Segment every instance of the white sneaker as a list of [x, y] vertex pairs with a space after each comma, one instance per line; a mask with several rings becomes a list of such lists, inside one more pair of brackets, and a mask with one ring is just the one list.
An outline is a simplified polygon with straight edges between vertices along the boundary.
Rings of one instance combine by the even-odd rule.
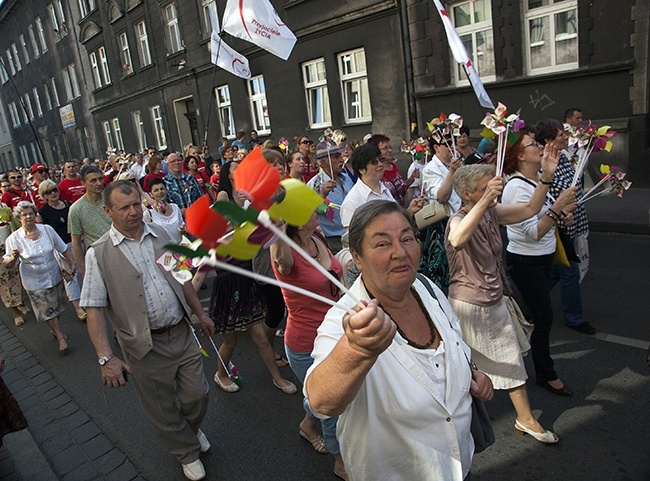
[[201, 452], [205, 453], [206, 452], [210, 449], [211, 445], [205, 434], [199, 429], [197, 433], [197, 438], [200, 444], [200, 448]]
[[198, 459], [192, 463], [186, 464], [182, 464], [183, 472], [186, 478], [193, 481], [197, 481], [205, 478], [206, 474], [203, 464], [200, 459]]

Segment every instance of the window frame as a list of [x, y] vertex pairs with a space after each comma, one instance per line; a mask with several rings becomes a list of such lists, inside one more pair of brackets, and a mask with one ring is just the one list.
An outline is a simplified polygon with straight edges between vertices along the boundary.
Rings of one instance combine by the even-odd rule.
[[128, 36], [126, 31], [118, 35], [118, 39], [120, 48], [120, 56], [122, 64], [122, 71], [124, 76], [130, 75], [134, 72], [133, 67], [128, 40]]
[[[146, 24], [144, 20], [142, 20], [134, 25], [134, 27], [138, 41], [138, 51], [140, 59], [140, 68], [143, 68], [152, 65], [152, 59], [148, 37], [148, 33], [146, 28]], [[140, 26], [142, 26], [142, 31], [140, 31]], [[144, 59], [145, 55], [148, 62]]]
[[61, 105], [60, 100], [57, 89], [55, 80], [54, 76], [50, 78], [50, 84], [51, 82], [53, 96], [54, 106], [58, 108]]
[[47, 80], [46, 82], [43, 82], [43, 87], [45, 94], [46, 106], [49, 112], [53, 109], [53, 105], [49, 90], [48, 84]]
[[19, 36], [19, 42], [21, 46], [25, 63], [27, 66], [30, 62], [30, 57], [27, 48], [27, 46], [24, 34], [21, 33]]
[[112, 136], [111, 122], [109, 121], [102, 121], [102, 124], [105, 142], [106, 142], [107, 148], [111, 149], [115, 148], [114, 142]]
[[35, 117], [33, 107], [31, 102], [31, 98], [28, 91], [23, 94], [23, 99], [24, 105], [27, 110], [28, 117], [30, 121], [35, 119]]
[[7, 60], [7, 64], [8, 62], [10, 68], [10, 72], [12, 76], [15, 76], [17, 72], [15, 63], [14, 63], [13, 59], [13, 55], [10, 47], [6, 49]]
[[97, 53], [93, 51], [93, 52], [89, 53], [89, 59], [91, 71], [92, 76], [94, 84], [94, 89], [96, 90], [100, 89], [103, 85], [102, 84], [101, 72], [100, 71], [99, 62], [97, 58]]
[[[332, 123], [331, 107], [327, 82], [327, 73], [325, 63], [325, 59], [322, 57], [301, 63], [301, 69], [305, 94], [309, 124], [312, 129], [331, 127]], [[319, 96], [323, 109], [324, 122], [316, 122], [315, 114], [311, 100], [311, 91], [321, 91]], [[325, 78], [314, 81], [308, 81], [308, 69], [313, 66], [317, 71], [319, 64], [322, 64]]]
[[30, 38], [30, 40], [34, 54], [34, 59], [36, 59], [40, 57], [40, 52], [38, 43], [34, 29], [34, 26], [30, 24], [28, 27], [28, 31]]
[[164, 126], [164, 120], [162, 114], [162, 110], [159, 104], [154, 106], [150, 107], [150, 111], [154, 128], [154, 133], [156, 138], [157, 144], [157, 148], [163, 150], [167, 147], [167, 135]]
[[[167, 38], [168, 42], [169, 54], [176, 54], [184, 49], [178, 14], [178, 10], [174, 2], [171, 2], [163, 7], [164, 21], [165, 21]], [[172, 12], [174, 16], [171, 16]]]
[[[270, 113], [268, 107], [268, 100], [266, 96], [266, 88], [263, 74], [262, 74], [249, 78], [247, 83], [249, 95], [249, 103], [251, 111], [251, 118], [253, 122], [253, 127], [258, 133], [258, 135], [271, 135], [271, 128]], [[263, 89], [263, 93], [254, 93], [253, 85], [261, 85]], [[263, 124], [258, 124], [257, 120], [262, 120]], [[264, 120], [268, 118], [268, 125]], [[263, 114], [266, 109], [266, 115]], [[257, 118], [259, 114], [260, 119]]]
[[[365, 50], [363, 47], [342, 52], [337, 55], [337, 63], [339, 72], [340, 84], [342, 98], [345, 124], [356, 124], [372, 122], [372, 103], [370, 97], [369, 83]], [[347, 83], [359, 81], [360, 85], [365, 78], [368, 97], [368, 107], [369, 115], [366, 116], [352, 117], [348, 109], [349, 102], [347, 101], [346, 88]], [[343, 61], [344, 57], [349, 55], [353, 59], [356, 52], [363, 52], [364, 56], [365, 70], [351, 73], [345, 73], [344, 65]], [[363, 109], [361, 103], [359, 109], [362, 114]]]
[[115, 147], [119, 150], [125, 150], [122, 136], [121, 132], [121, 128], [118, 117], [114, 117], [116, 118], [111, 119], [111, 123], [116, 144]]
[[146, 135], [146, 131], [144, 125], [144, 121], [142, 117], [142, 112], [139, 110], [132, 112], [132, 117], [133, 123], [136, 133], [136, 137], [138, 140], [138, 144], [140, 153], [148, 147]]
[[[574, 69], [579, 68], [579, 35], [578, 12], [578, 4], [577, 0], [566, 0], [537, 7], [532, 9], [528, 8], [528, 0], [524, 1], [524, 38], [525, 60], [526, 70], [528, 75], [540, 75], [561, 72]], [[555, 15], [570, 11], [575, 9], [576, 32], [569, 35], [576, 40], [576, 61], [562, 64], [557, 64], [556, 54], [557, 38], [555, 34]], [[549, 66], [533, 68], [532, 63], [533, 57], [531, 51], [532, 46], [531, 41], [531, 36], [530, 21], [546, 17], [549, 18], [549, 42], [552, 41], [550, 53], [551, 53], [551, 63]]]
[[43, 54], [47, 52], [48, 49], [44, 30], [43, 23], [40, 17], [36, 17], [35, 21], [36, 23], [37, 28], [37, 32], [40, 43], [41, 51]]
[[203, 23], [204, 31], [203, 38], [210, 38], [212, 30], [220, 31], [220, 27], [219, 20], [218, 11], [216, 3], [216, 0], [202, 0]]
[[[218, 115], [222, 136], [231, 139], [236, 139], [236, 129], [231, 97], [228, 84], [218, 86], [214, 88], [217, 105]], [[224, 120], [225, 113], [227, 113], [230, 124], [230, 129], [227, 129]], [[225, 98], [222, 100], [221, 92], [225, 92], [228, 94], [222, 97]]]
[[37, 117], [42, 117], [43, 115], [43, 111], [40, 100], [40, 95], [39, 95], [37, 86], [32, 87], [32, 93], [34, 97], [36, 108]]
[[105, 46], [100, 46], [97, 50], [101, 69], [103, 84], [105, 86], [112, 84], [110, 73], [106, 51]]
[[[474, 0], [461, 0], [449, 4], [446, 9], [459, 37], [470, 35], [472, 36], [472, 45], [475, 51], [469, 52], [468, 53], [478, 74], [483, 82], [491, 82], [496, 81], [496, 59], [494, 56], [494, 36], [491, 0], [485, 0], [489, 2], [490, 19], [478, 22], [475, 22]], [[489, 75], [482, 73], [479, 69], [476, 34], [490, 30], [492, 37], [492, 49], [494, 72]], [[471, 12], [471, 24], [463, 26], [456, 26], [455, 17], [453, 11], [454, 8], [464, 4], [469, 4]], [[452, 80], [454, 85], [459, 86], [466, 86], [471, 83], [464, 73], [464, 69], [462, 65], [458, 64], [452, 56], [451, 60], [452, 64]]]

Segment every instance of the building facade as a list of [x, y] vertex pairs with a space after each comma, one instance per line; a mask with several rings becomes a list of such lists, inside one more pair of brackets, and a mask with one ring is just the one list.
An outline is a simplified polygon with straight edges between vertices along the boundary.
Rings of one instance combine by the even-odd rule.
[[[305, 133], [316, 139], [328, 127], [345, 129], [349, 139], [360, 139], [367, 133], [384, 133], [393, 139], [394, 148], [413, 131], [422, 133], [426, 121], [443, 111], [460, 113], [477, 137], [485, 110], [479, 106], [464, 74], [454, 62], [437, 12], [431, 0], [273, 0], [274, 8], [299, 39], [287, 62], [251, 44], [223, 33], [224, 41], [249, 59], [252, 78], [246, 81], [210, 64], [210, 31], [218, 30], [227, 0], [55, 0], [49, 5], [36, 6], [23, 0], [6, 0], [0, 9], [0, 52], [9, 69], [4, 73], [1, 94], [13, 132], [14, 146], [21, 159], [35, 153], [31, 145], [40, 139], [46, 159], [56, 161], [67, 155], [103, 157], [107, 147], [135, 151], [150, 145], [177, 151], [189, 143], [200, 144], [207, 140], [214, 152], [222, 136], [234, 140], [237, 130], [257, 130], [261, 138], [288, 139]], [[637, 183], [650, 178], [650, 170], [642, 154], [649, 148], [648, 33], [648, 1], [621, 0], [613, 10], [602, 3], [585, 0], [460, 0], [444, 3], [493, 100], [502, 102], [532, 124], [541, 117], [561, 118], [566, 107], [579, 107], [595, 123], [612, 125], [618, 132], [614, 152], [602, 161], [622, 166]], [[48, 49], [37, 61], [31, 50], [42, 47], [41, 34]], [[60, 98], [51, 109], [53, 83]], [[18, 92], [13, 91], [4, 76], [17, 81]], [[27, 120], [32, 118], [36, 134], [31, 133]], [[42, 117], [35, 103], [41, 102]], [[23, 55], [31, 55], [28, 66]]]

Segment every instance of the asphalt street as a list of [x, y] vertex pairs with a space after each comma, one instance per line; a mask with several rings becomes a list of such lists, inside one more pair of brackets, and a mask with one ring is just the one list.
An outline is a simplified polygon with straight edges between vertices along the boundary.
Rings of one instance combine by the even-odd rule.
[[[650, 477], [650, 372], [645, 360], [650, 332], [648, 304], [650, 261], [650, 236], [621, 234], [592, 233], [590, 237], [591, 269], [583, 284], [584, 316], [599, 330], [596, 336], [583, 335], [563, 326], [559, 316], [558, 291], [554, 292], [556, 318], [552, 335], [552, 350], [558, 374], [576, 392], [573, 398], [560, 398], [534, 385], [534, 378], [527, 383], [531, 404], [541, 423], [558, 434], [562, 440], [555, 446], [542, 445], [528, 436], [516, 436], [514, 428], [515, 413], [506, 393], [499, 392], [488, 406], [497, 437], [495, 445], [473, 458], [472, 481], [496, 480], [647, 481]], [[248, 335], [242, 334], [234, 359], [243, 377], [243, 388], [236, 394], [223, 393], [212, 381], [217, 361], [211, 346], [205, 347], [213, 356], [205, 361], [205, 369], [211, 385], [209, 410], [202, 428], [212, 443], [212, 449], [202, 457], [210, 480], [333, 480], [333, 458], [329, 455], [318, 455], [298, 434], [298, 426], [303, 414], [300, 395], [288, 396], [274, 387]], [[45, 325], [37, 325], [32, 315], [20, 329], [12, 325], [10, 312], [1, 308], [0, 316], [9, 329], [25, 346], [63, 389], [96, 424], [110, 442], [124, 453], [141, 478], [152, 481], [183, 480], [179, 464], [164, 451], [152, 433], [136, 399], [131, 385], [118, 390], [102, 387], [95, 353], [82, 322], [77, 320], [71, 307], [63, 316], [62, 326], [71, 347], [67, 354], [60, 355]], [[282, 370], [287, 378], [297, 382], [288, 366]], [[206, 306], [210, 290], [200, 292]], [[527, 358], [528, 373], [533, 373], [532, 364]], [[282, 347], [278, 338], [276, 348]]]

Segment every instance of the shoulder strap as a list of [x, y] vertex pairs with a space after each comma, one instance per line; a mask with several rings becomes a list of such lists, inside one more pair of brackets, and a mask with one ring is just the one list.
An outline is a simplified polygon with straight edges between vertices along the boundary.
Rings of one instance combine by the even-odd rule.
[[513, 176], [509, 179], [512, 180], [517, 179], [529, 184], [530, 185], [534, 187], [536, 187], [536, 184], [532, 181], [522, 176]]

